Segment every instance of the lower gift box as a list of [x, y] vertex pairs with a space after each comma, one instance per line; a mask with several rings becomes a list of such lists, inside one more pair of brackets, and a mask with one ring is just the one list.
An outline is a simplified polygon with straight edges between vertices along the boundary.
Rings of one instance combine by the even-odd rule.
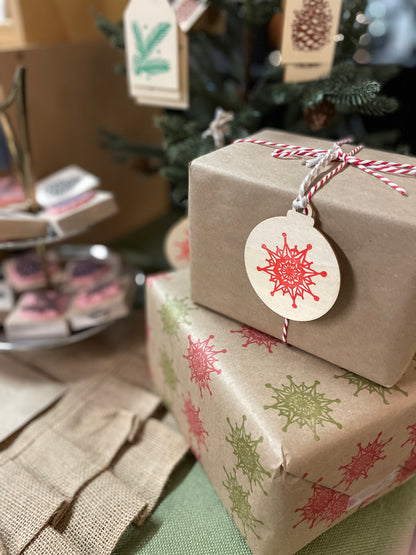
[[185, 270], [147, 279], [147, 310], [149, 365], [155, 383], [220, 497], [254, 554], [283, 555], [294, 553], [336, 523], [414, 476], [416, 472], [416, 372], [414, 361], [397, 385], [390, 388], [383, 387], [292, 347], [282, 344], [276, 339], [196, 305], [190, 299], [189, 271]]

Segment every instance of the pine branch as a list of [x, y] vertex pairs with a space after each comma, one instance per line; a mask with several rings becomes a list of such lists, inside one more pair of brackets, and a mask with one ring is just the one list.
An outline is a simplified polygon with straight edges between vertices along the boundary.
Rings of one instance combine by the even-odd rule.
[[103, 129], [99, 129], [99, 143], [102, 148], [110, 150], [119, 157], [126, 158], [132, 157], [138, 155], [143, 155], [163, 159], [165, 155], [164, 149], [146, 144], [142, 144], [129, 141], [123, 137], [109, 131]]
[[259, 26], [267, 23], [275, 12], [280, 11], [282, 7], [280, 0], [243, 0], [240, 9], [239, 15], [245, 22], [247, 24], [251, 26]]
[[145, 47], [144, 56], [148, 56], [160, 43], [166, 35], [171, 26], [171, 24], [167, 22], [161, 22], [154, 27], [150, 32], [147, 38]]
[[125, 47], [123, 28], [123, 24], [122, 21], [115, 23], [111, 22], [101, 14], [97, 14], [95, 17], [95, 24], [101, 33], [108, 38], [111, 45], [115, 48], [120, 49], [124, 49]]
[[137, 50], [141, 56], [141, 57], [145, 57], [146, 55], [146, 49], [141, 33], [139, 26], [138, 26], [137, 22], [133, 22], [132, 25], [133, 33], [135, 38], [136, 46]]
[[380, 116], [391, 113], [397, 110], [399, 105], [398, 101], [394, 98], [383, 96], [385, 95], [381, 95], [376, 97], [373, 101], [369, 102], [357, 107], [357, 111], [363, 114], [374, 116]]
[[374, 81], [367, 81], [361, 83], [348, 85], [341, 83], [334, 85], [332, 91], [328, 92], [325, 92], [323, 96], [335, 104], [339, 104], [358, 107], [375, 101], [376, 97], [379, 92], [381, 87], [380, 84]]

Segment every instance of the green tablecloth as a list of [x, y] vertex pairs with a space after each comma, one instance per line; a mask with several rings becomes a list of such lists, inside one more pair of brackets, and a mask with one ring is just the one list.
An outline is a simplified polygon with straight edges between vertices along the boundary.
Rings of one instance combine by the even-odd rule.
[[[189, 458], [177, 470], [168, 487], [165, 496], [154, 513], [141, 528], [131, 525], [121, 539], [113, 555], [201, 555], [250, 555], [251, 552], [220, 501], [200, 465]], [[349, 517], [316, 539], [297, 554], [299, 555], [408, 555], [416, 521], [416, 477], [409, 482]]]

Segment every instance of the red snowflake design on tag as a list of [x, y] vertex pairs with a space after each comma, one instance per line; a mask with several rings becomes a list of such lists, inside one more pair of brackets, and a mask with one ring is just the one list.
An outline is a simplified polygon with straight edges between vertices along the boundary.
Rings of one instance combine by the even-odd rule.
[[350, 463], [339, 467], [338, 470], [344, 470], [342, 479], [333, 487], [335, 488], [342, 484], [346, 485], [345, 490], [347, 491], [353, 483], [361, 478], [368, 479], [368, 473], [370, 469], [374, 467], [375, 463], [386, 458], [383, 454], [385, 446], [392, 441], [392, 437], [388, 440], [384, 442], [379, 441], [382, 434], [381, 431], [373, 442], [369, 442], [366, 447], [362, 447], [361, 442], [357, 444], [359, 450], [357, 455], [353, 456]]
[[199, 460], [201, 456], [200, 451], [202, 444], [208, 452], [208, 449], [206, 443], [206, 438], [210, 435], [204, 428], [200, 415], [200, 408], [197, 408], [193, 403], [190, 396], [190, 392], [188, 390], [188, 399], [182, 393], [182, 397], [184, 401], [184, 408], [182, 411], [186, 417], [188, 425], [188, 432], [192, 439], [192, 436], [196, 442], [196, 449], [192, 449], [197, 460]]
[[282, 233], [284, 241], [284, 245], [281, 250], [278, 245], [275, 252], [271, 250], [264, 244], [262, 246], [266, 251], [270, 258], [266, 258], [267, 266], [263, 267], [258, 266], [257, 270], [267, 273], [270, 277], [269, 281], [275, 284], [271, 294], [273, 297], [276, 292], [282, 291], [283, 295], [289, 294], [292, 300], [292, 308], [297, 308], [296, 300], [299, 296], [303, 301], [305, 292], [312, 296], [315, 301], [319, 301], [319, 297], [313, 294], [310, 287], [317, 284], [311, 279], [317, 276], [327, 277], [327, 271], [317, 272], [311, 268], [313, 262], [308, 262], [306, 259], [308, 253], [312, 248], [312, 244], [307, 244], [306, 248], [299, 251], [296, 244], [293, 249], [287, 245], [287, 233]]
[[[351, 497], [347, 494], [341, 493], [321, 485], [317, 483], [312, 484], [313, 493], [304, 507], [295, 509], [295, 512], [300, 512], [303, 518], [296, 524], [292, 527], [294, 528], [303, 522], [309, 522], [309, 529], [319, 523], [326, 523], [328, 528], [337, 520], [346, 514], [349, 510]], [[322, 480], [321, 478], [318, 482]]]
[[209, 386], [212, 373], [221, 374], [222, 370], [215, 368], [214, 364], [218, 362], [216, 355], [222, 353], [227, 353], [226, 349], [215, 351], [214, 346], [207, 344], [215, 337], [211, 335], [204, 341], [197, 339], [194, 343], [192, 340], [191, 335], [188, 336], [189, 344], [187, 354], [182, 356], [188, 360], [188, 364], [191, 371], [190, 380], [198, 385], [200, 392], [201, 398], [203, 398], [203, 390], [207, 389], [212, 396], [212, 392]]
[[190, 251], [189, 230], [185, 228], [184, 235], [185, 233], [185, 238], [181, 241], [177, 241], [173, 244], [179, 249], [179, 253], [176, 256], [176, 261], [178, 262], [183, 260], [189, 262], [190, 260]]
[[265, 333], [250, 327], [250, 326], [243, 324], [241, 330], [231, 330], [230, 333], [238, 333], [242, 334], [242, 338], [246, 339], [246, 343], [242, 344], [242, 347], [246, 347], [252, 344], [256, 344], [260, 346], [264, 345], [268, 350], [269, 353], [273, 353], [272, 346], [277, 346], [278, 343], [282, 343], [280, 339], [274, 338]]

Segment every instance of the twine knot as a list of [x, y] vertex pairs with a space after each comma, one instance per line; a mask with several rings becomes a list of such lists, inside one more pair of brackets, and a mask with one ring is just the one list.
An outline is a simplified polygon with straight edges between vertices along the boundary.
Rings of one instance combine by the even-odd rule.
[[208, 129], [203, 132], [201, 136], [202, 138], [206, 138], [211, 135], [214, 141], [215, 149], [222, 148], [225, 144], [225, 138], [226, 134], [230, 133], [231, 129], [229, 122], [234, 119], [234, 115], [232, 112], [228, 112], [224, 111], [221, 107], [217, 107], [216, 109], [214, 118], [209, 125]]

